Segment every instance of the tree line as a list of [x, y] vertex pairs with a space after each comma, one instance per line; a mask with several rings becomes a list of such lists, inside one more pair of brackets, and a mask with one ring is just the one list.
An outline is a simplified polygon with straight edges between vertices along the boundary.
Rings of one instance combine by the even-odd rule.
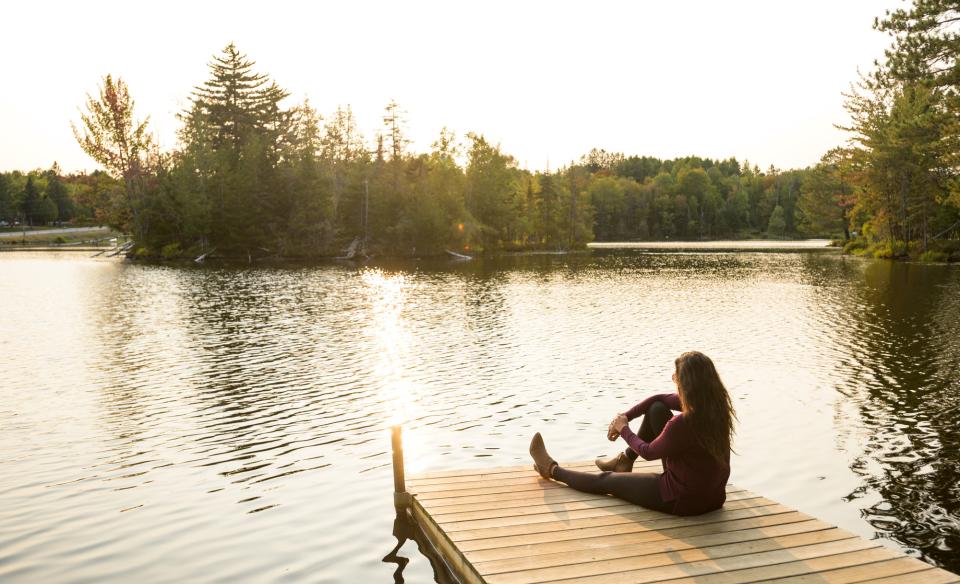
[[64, 174], [55, 162], [49, 169], [38, 169], [26, 172], [18, 171], [0, 172], [0, 226], [27, 226], [34, 227], [69, 224], [90, 225], [126, 225], [128, 212], [121, 202], [120, 185], [105, 172]]
[[960, 189], [958, 185], [958, 40], [955, 24], [960, 16], [949, 2], [918, 0], [909, 8], [890, 12], [873, 24], [895, 39], [884, 60], [846, 94], [850, 142], [826, 152], [818, 164], [805, 169], [764, 169], [736, 159], [714, 160], [692, 156], [668, 160], [595, 150], [558, 170], [531, 172], [481, 134], [467, 133], [462, 141], [449, 129], [442, 130], [428, 152], [412, 152], [403, 110], [393, 101], [384, 108], [381, 129], [369, 139], [362, 135], [349, 105], [322, 117], [307, 100], [291, 105], [288, 93], [231, 43], [209, 62], [209, 77], [191, 91], [174, 151], [160, 152], [149, 130], [149, 119], [137, 120], [130, 91], [122, 79], [105, 76], [73, 130], [80, 145], [105, 170], [89, 175], [61, 176], [58, 170], [0, 174], [0, 219], [15, 217], [31, 223], [77, 220], [103, 221], [134, 236], [138, 254], [171, 256], [216, 250], [225, 255], [334, 256], [349, 253], [418, 255], [453, 250], [573, 249], [595, 240], [695, 239], [826, 236], [847, 242], [847, 250], [887, 256], [927, 253], [930, 259], [950, 258], [945, 241], [960, 236]]
[[75, 135], [83, 148], [118, 182], [128, 214], [112, 216], [127, 222], [117, 226], [134, 234], [144, 253], [168, 255], [212, 249], [229, 254], [303, 256], [339, 255], [346, 249], [385, 254], [426, 254], [450, 250], [573, 249], [595, 239], [694, 239], [759, 235], [782, 236], [840, 234], [841, 215], [820, 217], [821, 209], [804, 201], [803, 184], [810, 170], [762, 170], [745, 162], [688, 157], [668, 160], [592, 150], [580, 160], [553, 171], [531, 172], [480, 134], [468, 133], [462, 143], [448, 128], [441, 131], [428, 153], [411, 152], [404, 113], [394, 101], [384, 108], [382, 129], [369, 141], [360, 133], [351, 107], [341, 107], [324, 118], [307, 101], [287, 107], [288, 93], [267, 75], [256, 71], [255, 63], [230, 44], [209, 63], [209, 78], [191, 92], [189, 109], [182, 113], [177, 150], [159, 153], [143, 121], [135, 121], [129, 90], [121, 79], [104, 78], [97, 96], [91, 96]]

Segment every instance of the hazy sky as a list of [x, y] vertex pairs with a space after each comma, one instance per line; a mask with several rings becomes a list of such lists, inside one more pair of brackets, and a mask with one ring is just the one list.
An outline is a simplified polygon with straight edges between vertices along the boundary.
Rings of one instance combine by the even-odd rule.
[[788, 168], [809, 165], [846, 138], [832, 124], [846, 121], [841, 94], [889, 43], [887, 36], [872, 29], [873, 18], [903, 3], [891, 0], [716, 2], [435, 2], [176, 2], [19, 2], [4, 3], [0, 51], [4, 80], [0, 96], [0, 170], [48, 167], [56, 160], [67, 171], [97, 168], [75, 143], [70, 128], [88, 92], [95, 92], [99, 79], [109, 72], [128, 81], [140, 118], [148, 115], [164, 149], [175, 147], [176, 113], [185, 108], [191, 88], [206, 79], [209, 58], [232, 41], [291, 94], [290, 103], [307, 97], [323, 116], [342, 104], [351, 104], [368, 141], [380, 127], [383, 106], [393, 98], [406, 110], [414, 150], [427, 150], [444, 124], [463, 136], [470, 131], [482, 133], [529, 169], [556, 168], [595, 147], [626, 153], [670, 157], [692, 154], [716, 158], [735, 156], [766, 167]]

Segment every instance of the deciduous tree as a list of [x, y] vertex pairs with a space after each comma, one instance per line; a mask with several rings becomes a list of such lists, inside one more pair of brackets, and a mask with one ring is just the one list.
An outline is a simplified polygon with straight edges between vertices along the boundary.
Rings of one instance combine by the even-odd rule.
[[144, 180], [150, 171], [149, 164], [153, 139], [148, 130], [149, 117], [141, 121], [136, 121], [134, 115], [134, 102], [125, 83], [118, 77], [115, 82], [110, 74], [103, 78], [97, 97], [87, 96], [86, 113], [81, 112], [81, 126], [72, 125], [74, 135], [83, 150], [117, 180], [124, 184], [127, 203], [133, 220], [131, 225], [120, 225], [116, 226], [128, 231], [132, 230], [141, 238], [147, 227], [140, 220], [139, 213], [143, 206]]

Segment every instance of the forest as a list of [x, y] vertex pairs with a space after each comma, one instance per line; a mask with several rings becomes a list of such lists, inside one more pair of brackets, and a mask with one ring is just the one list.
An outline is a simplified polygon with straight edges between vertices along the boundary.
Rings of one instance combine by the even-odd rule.
[[848, 252], [888, 257], [919, 256], [932, 261], [960, 260], [960, 203], [958, 125], [960, 118], [958, 12], [949, 2], [918, 0], [909, 8], [889, 12], [873, 26], [890, 34], [894, 42], [872, 72], [861, 76], [844, 97], [849, 116], [847, 144], [827, 151], [816, 165], [800, 170], [761, 169], [733, 158], [714, 160], [692, 156], [668, 160], [592, 149], [579, 160], [552, 171], [528, 171], [482, 134], [442, 130], [428, 152], [411, 151], [405, 111], [392, 100], [384, 107], [381, 129], [369, 137], [361, 134], [350, 105], [321, 116], [307, 100], [290, 105], [290, 94], [231, 43], [209, 62], [209, 77], [189, 93], [189, 108], [181, 113], [177, 148], [159, 151], [147, 118], [138, 119], [131, 92], [123, 80], [107, 74], [72, 128], [79, 144], [103, 169], [91, 174], [63, 174], [55, 164], [48, 170], [0, 173], [0, 220], [3, 224], [100, 223], [131, 234], [137, 243], [132, 254], [144, 257], [188, 257], [215, 249], [222, 256], [322, 257], [358, 253], [365, 255], [429, 255], [449, 250], [477, 252], [504, 250], [571, 250], [593, 241], [742, 238], [827, 237], [839, 240]]

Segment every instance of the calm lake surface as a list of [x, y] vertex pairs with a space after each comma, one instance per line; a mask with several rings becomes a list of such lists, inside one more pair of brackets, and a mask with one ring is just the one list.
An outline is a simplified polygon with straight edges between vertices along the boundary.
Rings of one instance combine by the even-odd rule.
[[740, 420], [732, 482], [953, 571], [960, 569], [960, 267], [844, 258], [832, 251], [597, 250], [579, 255], [531, 255], [470, 262], [413, 262], [378, 266], [180, 267], [141, 265], [68, 253], [1, 253], [0, 270], [0, 580], [7, 582], [148, 582], [167, 581], [392, 582], [399, 565], [405, 582], [433, 582], [432, 566], [411, 540], [401, 547], [399, 564], [380, 561], [394, 546], [389, 423], [404, 422], [407, 471], [528, 464], [527, 444], [534, 431], [541, 430], [552, 453], [562, 460], [580, 460], [617, 451], [604, 437], [609, 418], [651, 392], [671, 391], [672, 360], [684, 350], [700, 349], [714, 359], [735, 400]]

